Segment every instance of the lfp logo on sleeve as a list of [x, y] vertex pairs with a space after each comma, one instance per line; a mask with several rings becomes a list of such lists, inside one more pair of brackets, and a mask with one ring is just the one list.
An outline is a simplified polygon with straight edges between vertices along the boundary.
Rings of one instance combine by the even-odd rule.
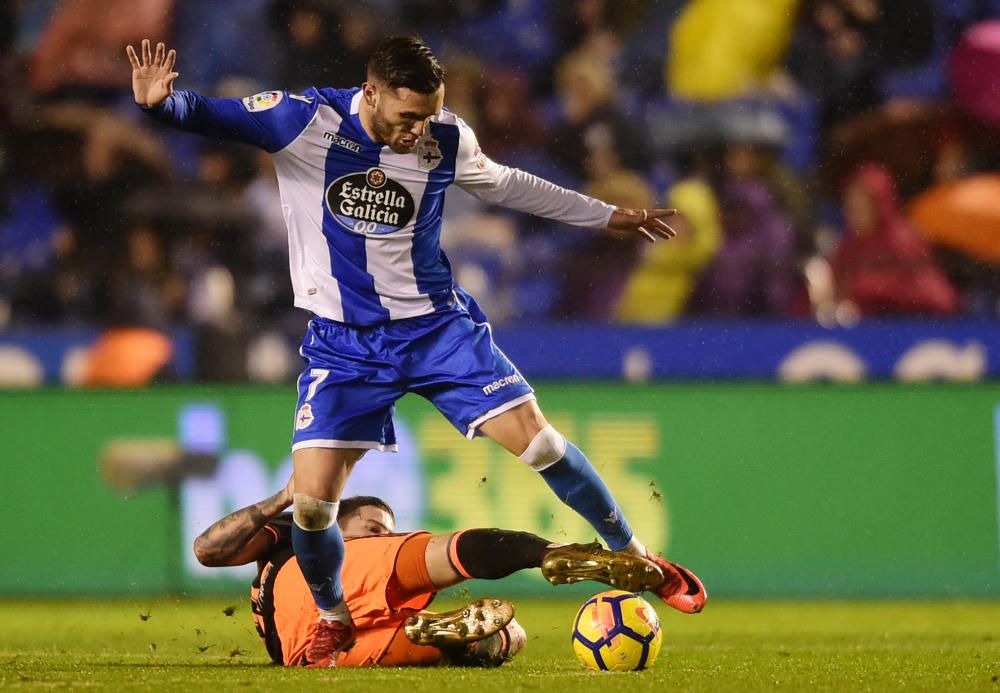
[[267, 91], [243, 99], [243, 103], [246, 109], [250, 112], [259, 112], [272, 109], [278, 105], [283, 99], [283, 92], [279, 91]]

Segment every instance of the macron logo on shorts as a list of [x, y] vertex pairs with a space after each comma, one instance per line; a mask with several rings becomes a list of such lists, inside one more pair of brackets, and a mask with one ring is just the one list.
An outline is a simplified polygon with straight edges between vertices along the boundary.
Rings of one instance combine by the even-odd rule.
[[489, 395], [509, 385], [518, 383], [522, 381], [520, 374], [513, 374], [497, 380], [482, 388], [484, 394]]

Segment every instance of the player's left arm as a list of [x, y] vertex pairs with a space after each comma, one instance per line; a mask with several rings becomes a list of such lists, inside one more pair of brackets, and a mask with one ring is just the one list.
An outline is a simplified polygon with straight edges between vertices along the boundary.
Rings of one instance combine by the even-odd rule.
[[672, 238], [676, 232], [662, 220], [677, 213], [675, 209], [634, 209], [617, 207], [559, 186], [524, 171], [499, 164], [493, 161], [482, 152], [471, 129], [459, 119], [459, 145], [456, 160], [455, 183], [488, 204], [503, 206], [577, 226], [639, 233], [652, 243], [659, 237], [666, 239]]
[[193, 551], [201, 564], [212, 567], [244, 565], [260, 558], [276, 542], [276, 536], [264, 526], [292, 504], [294, 491], [291, 478], [285, 487], [273, 496], [229, 514], [208, 527], [194, 542]]

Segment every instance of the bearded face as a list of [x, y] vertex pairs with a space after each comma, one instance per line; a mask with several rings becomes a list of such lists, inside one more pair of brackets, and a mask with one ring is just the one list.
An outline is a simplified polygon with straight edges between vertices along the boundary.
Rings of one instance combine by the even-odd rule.
[[433, 94], [424, 94], [405, 88], [394, 89], [376, 82], [371, 82], [364, 85], [364, 99], [369, 108], [369, 125], [375, 136], [375, 140], [388, 146], [393, 152], [401, 154], [411, 153], [415, 150], [417, 141], [424, 133], [429, 118], [439, 113], [443, 107], [444, 93], [443, 85]]

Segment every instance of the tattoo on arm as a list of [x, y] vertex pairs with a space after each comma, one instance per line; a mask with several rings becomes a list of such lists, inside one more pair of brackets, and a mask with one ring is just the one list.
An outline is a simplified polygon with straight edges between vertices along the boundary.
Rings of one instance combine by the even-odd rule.
[[269, 520], [281, 512], [286, 506], [280, 502], [281, 492], [266, 500], [246, 507], [229, 514], [208, 527], [194, 542], [194, 551], [200, 562], [205, 565], [212, 566], [228, 565], [230, 561], [240, 554]]

